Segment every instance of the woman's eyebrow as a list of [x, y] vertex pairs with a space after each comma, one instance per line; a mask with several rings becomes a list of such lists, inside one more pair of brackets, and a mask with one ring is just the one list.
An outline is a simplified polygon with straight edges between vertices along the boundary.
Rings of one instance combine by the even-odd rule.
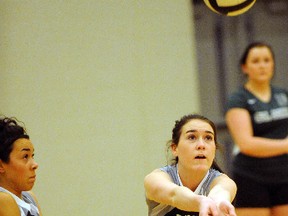
[[[20, 151], [31, 151], [31, 149], [29, 148], [24, 148]], [[33, 148], [33, 150], [34, 150], [34, 149]]]
[[[197, 132], [200, 130], [192, 130], [194, 129], [186, 131], [186, 134], [192, 132], [190, 133]], [[214, 135], [214, 133], [212, 131], [206, 130], [203, 132], [208, 133]]]

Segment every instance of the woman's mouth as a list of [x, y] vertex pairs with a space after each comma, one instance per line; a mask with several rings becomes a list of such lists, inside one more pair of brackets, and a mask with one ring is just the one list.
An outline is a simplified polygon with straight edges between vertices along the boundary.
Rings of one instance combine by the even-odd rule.
[[198, 155], [194, 158], [197, 159], [206, 159], [206, 156], [201, 154], [202, 155]]
[[36, 175], [32, 176], [28, 179], [36, 180]]

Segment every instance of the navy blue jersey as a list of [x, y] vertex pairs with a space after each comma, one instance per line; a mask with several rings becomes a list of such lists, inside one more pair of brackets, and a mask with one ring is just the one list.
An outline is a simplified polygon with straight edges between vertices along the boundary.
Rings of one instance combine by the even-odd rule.
[[[264, 102], [260, 100], [254, 95], [246, 89], [242, 87], [236, 92], [230, 96], [227, 104], [226, 111], [233, 108], [242, 108], [247, 110], [250, 114], [254, 136], [275, 139], [285, 139], [288, 135], [288, 92], [283, 89], [271, 86], [271, 100], [268, 102]], [[267, 183], [288, 183], [288, 155], [284, 154], [279, 156], [264, 158], [257, 158], [246, 155], [240, 152], [235, 158], [233, 164], [233, 172], [234, 172], [240, 175], [244, 175], [257, 181]]]

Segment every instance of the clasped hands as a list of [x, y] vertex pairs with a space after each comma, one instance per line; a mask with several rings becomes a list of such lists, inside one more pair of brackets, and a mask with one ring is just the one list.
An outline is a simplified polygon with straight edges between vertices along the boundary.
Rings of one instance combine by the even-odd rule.
[[201, 201], [200, 204], [199, 212], [199, 216], [236, 216], [235, 209], [233, 205], [227, 200], [213, 200], [213, 199], [209, 197], [203, 196]]

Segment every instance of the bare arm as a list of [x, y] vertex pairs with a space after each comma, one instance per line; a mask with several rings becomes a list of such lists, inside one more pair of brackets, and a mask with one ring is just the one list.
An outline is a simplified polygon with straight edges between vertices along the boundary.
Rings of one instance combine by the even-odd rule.
[[236, 194], [237, 188], [237, 187], [234, 181], [230, 179], [227, 175], [223, 174], [213, 180], [210, 187], [211, 188], [209, 193], [208, 196], [209, 197], [215, 201], [219, 210], [222, 214], [232, 216], [236, 216], [235, 209], [233, 205], [231, 203], [234, 199]]
[[218, 199], [225, 200], [232, 202], [234, 199], [236, 194], [237, 188], [237, 187], [234, 181], [230, 179], [227, 175], [223, 174], [214, 179], [211, 184], [210, 188], [211, 188], [209, 193], [208, 196], [209, 197], [210, 197], [214, 200], [220, 200]]
[[226, 122], [229, 130], [235, 142], [240, 149], [241, 152], [248, 155], [256, 157], [266, 157], [277, 156], [283, 154], [288, 154], [288, 139], [271, 139], [253, 136], [252, 124], [250, 116], [247, 110], [239, 108], [233, 108], [227, 112], [226, 117]]
[[187, 211], [202, 212], [201, 215], [218, 215], [217, 210], [216, 204], [209, 198], [204, 196], [198, 195], [193, 192], [188, 188], [183, 186], [179, 186], [172, 182], [170, 176], [166, 173], [160, 170], [155, 170], [146, 176], [144, 180], [144, 185], [146, 193], [146, 197], [151, 200], [176, 207], [179, 209]]
[[17, 204], [11, 195], [6, 193], [0, 192], [0, 216], [20, 216], [20, 212], [19, 208]]

